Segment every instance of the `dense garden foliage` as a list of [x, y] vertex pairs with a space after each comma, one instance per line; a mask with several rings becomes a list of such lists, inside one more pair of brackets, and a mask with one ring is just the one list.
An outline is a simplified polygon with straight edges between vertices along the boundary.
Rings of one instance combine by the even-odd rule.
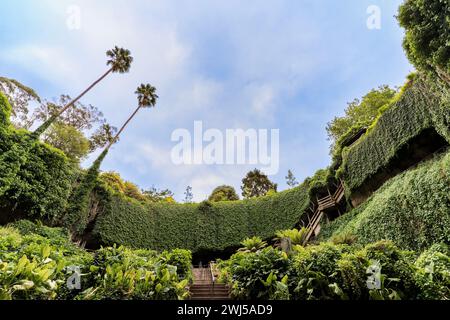
[[[191, 278], [191, 255], [189, 251], [183, 250], [176, 250], [159, 254], [150, 250], [131, 250], [124, 247], [115, 247], [103, 248], [93, 253], [86, 252], [70, 242], [68, 234], [64, 229], [50, 228], [27, 221], [20, 221], [8, 227], [0, 227], [0, 300], [9, 299], [77, 299], [90, 300], [113, 299], [146, 299], [150, 300], [167, 299], [185, 299], [188, 295], [188, 288]], [[79, 287], [76, 282], [71, 283], [71, 279], [76, 273], [80, 280]], [[73, 288], [67, 285], [73, 283]]]
[[234, 254], [230, 260], [220, 262], [221, 280], [231, 286], [232, 294], [237, 299], [325, 300], [371, 299], [375, 300], [450, 299], [450, 248], [444, 244], [436, 244], [418, 257], [412, 252], [401, 250], [390, 241], [381, 241], [362, 247], [342, 244], [324, 243], [307, 247], [295, 246], [292, 251], [287, 253], [281, 250], [269, 247], [256, 251], [244, 251]]

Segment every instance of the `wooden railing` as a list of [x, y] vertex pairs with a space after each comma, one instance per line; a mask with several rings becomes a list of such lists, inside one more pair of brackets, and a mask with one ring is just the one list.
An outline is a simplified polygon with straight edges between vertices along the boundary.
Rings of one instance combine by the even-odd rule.
[[345, 194], [345, 189], [343, 183], [341, 182], [338, 187], [334, 195], [334, 199], [336, 203], [340, 203], [343, 198], [344, 198]]
[[308, 242], [315, 232], [315, 231], [323, 217], [324, 213], [323, 211], [320, 211], [317, 209], [313, 217], [307, 227], [308, 231], [304, 241], [304, 245], [305, 244]]
[[345, 189], [342, 181], [341, 180], [334, 193], [320, 199], [317, 199], [317, 207], [314, 206], [310, 209], [313, 214], [311, 220], [308, 215], [308, 224], [307, 226], [308, 232], [305, 238], [304, 243], [305, 244], [309, 241], [316, 231], [316, 230], [325, 214], [325, 210], [333, 208], [337, 208], [340, 202], [344, 199], [345, 193]]
[[318, 204], [318, 207], [319, 211], [323, 211], [330, 208], [334, 207], [336, 204], [336, 202], [333, 196], [327, 196], [323, 198], [317, 200]]

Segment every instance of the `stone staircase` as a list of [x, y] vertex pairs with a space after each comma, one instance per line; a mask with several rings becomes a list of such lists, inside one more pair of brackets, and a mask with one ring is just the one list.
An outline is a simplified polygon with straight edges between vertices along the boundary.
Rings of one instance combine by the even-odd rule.
[[210, 268], [203, 268], [193, 268], [193, 277], [194, 279], [193, 284], [190, 288], [191, 296], [191, 300], [230, 300], [229, 290], [227, 286], [223, 284], [219, 284], [215, 283], [214, 276]]

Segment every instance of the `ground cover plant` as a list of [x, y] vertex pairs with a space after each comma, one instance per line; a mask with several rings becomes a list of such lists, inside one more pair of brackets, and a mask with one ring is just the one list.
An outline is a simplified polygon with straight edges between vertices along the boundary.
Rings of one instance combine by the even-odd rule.
[[[59, 228], [50, 228], [27, 221], [21, 221], [6, 227], [0, 227], [0, 300], [14, 299], [53, 300], [79, 299], [88, 300], [122, 299], [161, 300], [170, 299], [174, 300], [187, 298], [189, 294], [188, 290], [191, 280], [191, 252], [183, 250], [159, 253], [149, 250], [133, 250], [123, 247], [107, 247], [94, 252], [88, 252], [78, 247], [70, 241], [67, 230]], [[74, 275], [79, 275], [79, 285], [75, 280]]]
[[285, 252], [278, 248], [268, 247], [255, 251], [239, 251], [228, 260], [219, 262], [221, 274], [220, 280], [230, 286], [234, 299], [258, 299], [303, 300], [397, 300], [436, 299], [449, 299], [450, 271], [449, 246], [444, 244], [437, 244], [420, 254], [399, 249], [393, 242], [384, 240], [363, 246], [359, 245], [334, 244], [330, 242], [305, 247], [297, 246], [290, 252]]

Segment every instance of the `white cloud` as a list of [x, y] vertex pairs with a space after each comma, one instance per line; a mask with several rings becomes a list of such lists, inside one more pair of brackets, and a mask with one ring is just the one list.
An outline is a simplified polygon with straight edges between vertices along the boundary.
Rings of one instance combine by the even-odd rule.
[[32, 73], [48, 81], [56, 83], [60, 83], [67, 79], [68, 76], [79, 79], [80, 74], [76, 71], [80, 70], [77, 65], [69, 59], [64, 48], [57, 46], [48, 46], [42, 45], [30, 44], [28, 45], [20, 45], [15, 47], [5, 48], [0, 54], [0, 59], [12, 64], [17, 65], [31, 73]]
[[253, 85], [248, 88], [247, 89], [249, 93], [251, 101], [251, 108], [255, 115], [263, 116], [264, 117], [268, 117], [272, 116], [272, 112], [274, 111], [275, 105], [275, 94], [274, 90], [270, 85], [266, 85], [256, 86]]
[[200, 176], [195, 177], [191, 180], [190, 184], [193, 189], [194, 201], [199, 202], [207, 199], [208, 195], [212, 192], [214, 188], [225, 183], [224, 177], [216, 174], [208, 173], [204, 173]]

